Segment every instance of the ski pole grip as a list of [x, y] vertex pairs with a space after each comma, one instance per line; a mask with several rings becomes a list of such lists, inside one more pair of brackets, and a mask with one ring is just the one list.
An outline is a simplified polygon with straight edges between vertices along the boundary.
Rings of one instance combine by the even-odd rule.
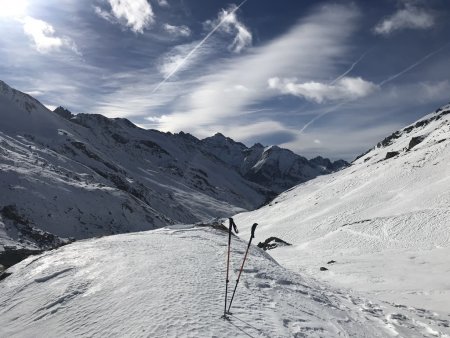
[[236, 234], [238, 233], [238, 230], [236, 225], [233, 219], [231, 218], [229, 218], [230, 225], [230, 229], [229, 230], [231, 234], [231, 231], [232, 227], [233, 227]]
[[251, 238], [254, 238], [255, 230], [258, 224], [256, 223], [255, 222], [252, 226], [251, 233]]

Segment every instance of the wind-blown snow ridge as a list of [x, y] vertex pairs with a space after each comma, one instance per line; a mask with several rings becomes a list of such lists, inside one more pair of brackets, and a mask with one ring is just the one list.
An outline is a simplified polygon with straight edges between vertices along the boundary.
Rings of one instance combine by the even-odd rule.
[[[236, 222], [246, 224], [257, 222], [262, 226], [256, 238], [261, 242], [272, 235], [288, 241], [292, 246], [276, 249], [270, 252], [280, 263], [296, 271], [304, 271], [334, 284], [370, 293], [372, 297], [443, 312], [450, 316], [450, 272], [448, 268], [448, 259], [450, 252], [450, 139], [450, 104], [389, 136], [368, 152], [353, 162], [352, 166], [336, 173], [314, 179], [289, 190], [261, 209], [235, 216]], [[326, 266], [329, 271], [320, 271], [319, 266]], [[248, 235], [248, 228], [241, 233], [244, 238]], [[332, 259], [337, 263], [327, 265]]]
[[[229, 322], [220, 318], [223, 312], [226, 245], [228, 235], [224, 231], [183, 226], [140, 233], [111, 236], [93, 240], [80, 241], [37, 257], [29, 258], [10, 269], [12, 275], [0, 283], [0, 326], [2, 335], [10, 337], [77, 336], [140, 337], [246, 337], [340, 337], [344, 336], [367, 337], [444, 337], [445, 327], [441, 326], [449, 321], [423, 310], [370, 302], [360, 297], [321, 285], [284, 269], [260, 249], [251, 247], [245, 271], [241, 278]], [[247, 244], [233, 237], [232, 248], [232, 284]]]

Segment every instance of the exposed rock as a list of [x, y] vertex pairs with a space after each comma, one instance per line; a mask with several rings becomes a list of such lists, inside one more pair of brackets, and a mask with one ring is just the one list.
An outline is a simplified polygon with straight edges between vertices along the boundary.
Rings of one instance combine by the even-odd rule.
[[337, 262], [335, 260], [331, 260], [326, 263], [328, 264], [333, 264]]
[[400, 153], [397, 151], [389, 151], [391, 152], [387, 152], [385, 158], [385, 160], [389, 159], [398, 155]]
[[4, 266], [6, 269], [32, 255], [36, 255], [41, 253], [44, 251], [40, 250], [33, 250], [29, 249], [19, 248], [11, 247], [13, 248], [5, 247], [5, 251], [0, 252], [0, 264]]
[[412, 137], [410, 141], [408, 146], [408, 150], [410, 150], [414, 147], [419, 144], [424, 140], [426, 136], [422, 136], [424, 135], [420, 136]]
[[328, 268], [324, 267], [320, 267], [320, 271], [328, 271]]
[[279, 238], [275, 237], [270, 237], [263, 242], [258, 243], [258, 247], [263, 249], [265, 251], [269, 250], [274, 249], [280, 246], [289, 246], [293, 244], [291, 244], [286, 242]]
[[53, 110], [53, 112], [66, 119], [70, 120], [74, 115], [68, 110], [61, 106], [60, 106]]

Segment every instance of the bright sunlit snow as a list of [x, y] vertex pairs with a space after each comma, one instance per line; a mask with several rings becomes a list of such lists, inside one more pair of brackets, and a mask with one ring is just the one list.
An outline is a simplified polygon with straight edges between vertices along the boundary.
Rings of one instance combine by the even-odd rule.
[[[346, 337], [386, 337], [393, 336], [414, 337], [443, 337], [450, 332], [448, 328], [450, 318], [424, 310], [368, 301], [351, 292], [337, 290], [291, 272], [280, 266], [260, 249], [252, 247], [233, 304], [229, 321], [222, 319], [224, 299], [226, 248], [228, 237], [227, 232], [206, 228], [194, 228], [185, 226], [140, 233], [114, 236], [78, 242], [37, 257], [31, 257], [10, 269], [14, 273], [2, 282], [0, 292], [0, 328], [3, 336], [12, 337], [48, 336], [169, 337]], [[234, 287], [234, 281], [247, 244], [233, 236], [232, 245], [232, 272], [230, 285]]]
[[[371, 297], [406, 305], [434, 310], [450, 316], [450, 229], [450, 106], [446, 106], [394, 134], [355, 162], [352, 166], [339, 172], [304, 183], [282, 194], [268, 205], [256, 211], [237, 215], [236, 221], [247, 225], [257, 221], [261, 226], [256, 239], [261, 241], [271, 236], [276, 236], [294, 245], [269, 251], [281, 264], [295, 271], [306, 273], [334, 285], [365, 292]], [[318, 271], [321, 266], [327, 267], [330, 271]], [[244, 239], [248, 233], [248, 228], [242, 234]], [[335, 264], [326, 264], [335, 259]]]

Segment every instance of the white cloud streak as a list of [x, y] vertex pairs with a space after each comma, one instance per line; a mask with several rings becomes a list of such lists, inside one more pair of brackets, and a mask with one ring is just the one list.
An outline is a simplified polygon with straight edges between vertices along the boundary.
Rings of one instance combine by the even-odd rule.
[[[151, 93], [153, 94], [179, 70], [196, 52], [224, 23], [226, 18], [222, 21], [207, 34], [183, 59], [177, 65], [152, 91]], [[241, 4], [234, 9], [234, 12], [229, 13], [231, 14], [236, 11], [245, 4], [248, 0], [244, 0]]]
[[166, 32], [175, 37], [188, 37], [191, 35], [191, 31], [189, 27], [184, 25], [178, 26], [171, 25], [167, 23], [163, 25], [163, 28]]
[[[391, 76], [384, 80], [379, 83], [376, 87], [381, 88], [386, 84], [394, 80], [415, 68], [424, 62], [428, 59], [441, 51], [446, 48], [450, 44], [446, 44], [438, 49], [428, 54], [418, 61], [409, 66], [400, 72]], [[300, 132], [302, 133], [312, 124], [319, 119], [335, 111], [345, 105], [357, 99], [358, 98], [349, 99], [336, 105], [329, 108], [320, 114], [316, 116], [304, 125]], [[414, 95], [417, 97], [423, 97], [423, 95], [419, 95], [419, 92]], [[444, 85], [440, 84], [439, 88], [445, 88], [445, 83]], [[424, 88], [432, 88], [429, 84]]]
[[[231, 61], [209, 66], [211, 70], [211, 74], [198, 79], [202, 83], [192, 90], [190, 94], [179, 100], [172, 114], [161, 116], [159, 129], [170, 131], [187, 130], [202, 136], [208, 125], [215, 125], [231, 118], [243, 115], [252, 110], [252, 104], [273, 98], [279, 95], [267, 87], [267, 79], [274, 77], [284, 78], [295, 76], [309, 82], [316, 78], [326, 78], [334, 70], [338, 59], [345, 57], [348, 50], [348, 41], [355, 28], [356, 20], [359, 16], [359, 11], [350, 6], [329, 5], [322, 7], [308, 16], [284, 35], [263, 46], [255, 48], [248, 54], [235, 58]], [[248, 90], [235, 90], [237, 85], [242, 86]], [[327, 21], [327, 25], [322, 24]]]
[[391, 16], [386, 18], [380, 22], [375, 26], [374, 31], [376, 34], [385, 35], [389, 35], [396, 31], [407, 29], [427, 29], [431, 28], [434, 24], [434, 18], [432, 14], [423, 9], [421, 9], [407, 3], [404, 8], [400, 9]]
[[344, 77], [331, 84], [322, 83], [313, 81], [302, 83], [297, 83], [295, 79], [280, 79], [275, 77], [268, 80], [269, 88], [275, 89], [284, 94], [289, 94], [305, 98], [307, 100], [318, 103], [322, 103], [330, 101], [347, 100], [352, 100], [367, 96], [376, 90], [377, 86], [373, 83], [365, 80], [359, 77]]
[[158, 5], [161, 7], [170, 7], [170, 5], [167, 0], [157, 0]]
[[55, 50], [59, 50], [64, 47], [69, 49], [76, 53], [76, 54], [81, 55], [76, 45], [70, 38], [66, 37], [60, 37], [56, 36], [54, 27], [45, 21], [27, 16], [19, 20], [23, 24], [23, 28], [24, 32], [33, 42], [34, 47], [39, 53], [46, 54]]
[[95, 13], [100, 17], [110, 22], [115, 23], [117, 22], [129, 28], [136, 33], [143, 33], [144, 29], [150, 26], [154, 21], [154, 14], [151, 6], [147, 0], [108, 0], [111, 7], [111, 13], [103, 10], [97, 6], [94, 6]]
[[219, 12], [217, 20], [212, 21], [208, 21], [204, 24], [208, 27], [214, 27], [221, 23], [220, 27], [220, 31], [230, 35], [234, 36], [234, 40], [229, 46], [229, 50], [230, 50], [236, 53], [239, 53], [247, 47], [252, 45], [253, 36], [247, 27], [243, 23], [239, 21], [236, 14], [237, 6], [233, 5], [227, 9], [223, 9]]

